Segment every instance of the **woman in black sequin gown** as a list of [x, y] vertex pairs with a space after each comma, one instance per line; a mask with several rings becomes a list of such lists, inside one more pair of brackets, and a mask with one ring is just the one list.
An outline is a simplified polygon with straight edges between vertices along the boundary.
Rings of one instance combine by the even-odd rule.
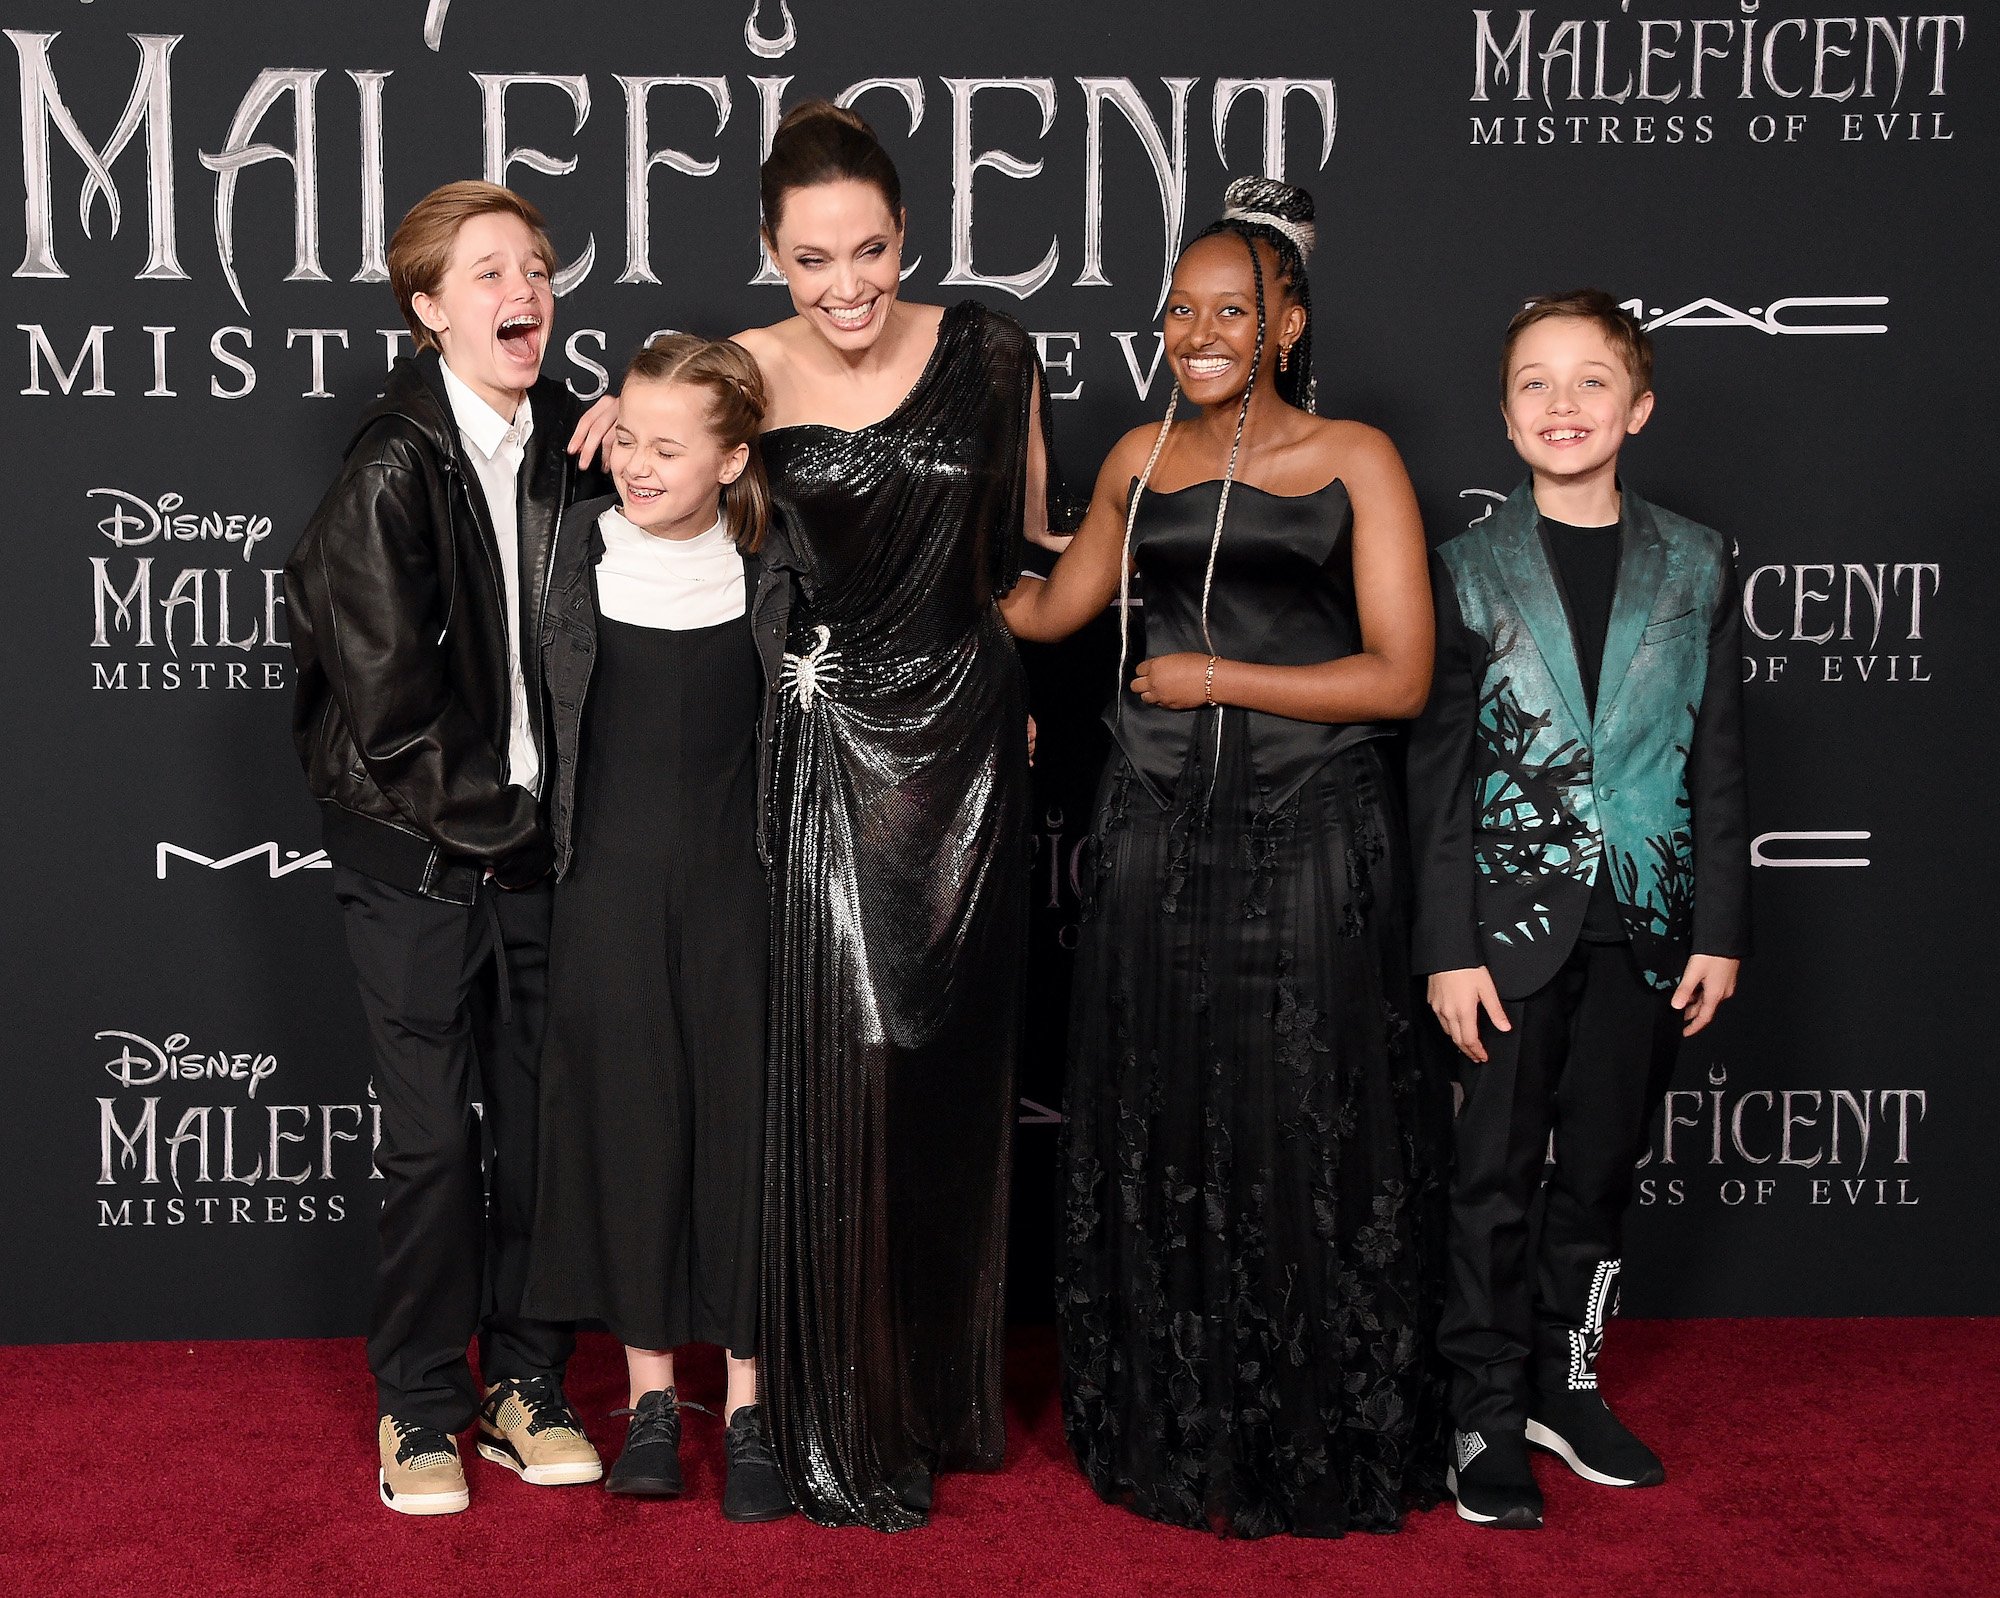
[[763, 448], [779, 515], [800, 558], [786, 681], [777, 699], [772, 786], [772, 997], [761, 1342], [763, 1386], [774, 1444], [795, 1500], [815, 1521], [898, 1530], [924, 1523], [935, 1469], [997, 1466], [1001, 1458], [1004, 1248], [1026, 914], [1027, 718], [1022, 670], [994, 603], [1019, 571], [1024, 519], [1043, 529], [1041, 383], [1032, 344], [1017, 323], [968, 302], [941, 311], [896, 300], [902, 217], [894, 170], [859, 119], [822, 103], [798, 107], [781, 125], [763, 175], [766, 238], [792, 289], [796, 318], [742, 335], [773, 392]]
[[1373, 429], [1310, 415], [1309, 197], [1283, 184], [1240, 179], [1227, 218], [1182, 254], [1165, 310], [1165, 354], [1178, 387], [1167, 424], [1130, 433], [1108, 459], [1083, 528], [1047, 584], [1023, 583], [1002, 608], [1021, 637], [1059, 637], [1103, 610], [1134, 558], [1144, 583], [1145, 653], [1114, 707], [1115, 746], [1094, 822], [1072, 1011], [1057, 1292], [1066, 1432], [1099, 1495], [1161, 1521], [1246, 1537], [1395, 1529], [1408, 1502], [1435, 1502], [1442, 1484], [1443, 1390], [1431, 1343], [1441, 1292], [1442, 1165], [1449, 1133], [1449, 1090], [1413, 1049], [1404, 827], [1385, 723], [1422, 707], [1431, 663], [1430, 605], [1418, 508], [1395, 450]]

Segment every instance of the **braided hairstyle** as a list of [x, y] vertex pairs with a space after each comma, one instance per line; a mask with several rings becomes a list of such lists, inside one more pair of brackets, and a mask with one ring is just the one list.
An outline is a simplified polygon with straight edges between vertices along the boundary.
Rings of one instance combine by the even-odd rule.
[[[1280, 280], [1306, 312], [1306, 324], [1276, 379], [1276, 390], [1283, 401], [1312, 413], [1317, 389], [1311, 366], [1311, 309], [1306, 263], [1315, 241], [1313, 200], [1307, 191], [1274, 179], [1245, 177], [1232, 180], [1224, 194], [1224, 216], [1201, 231], [1191, 243], [1222, 233], [1233, 233], [1244, 241], [1253, 273], [1258, 333], [1222, 482], [1203, 584], [1200, 616], [1204, 645], [1212, 657], [1215, 653], [1209, 626], [1209, 604], [1221, 537], [1250, 406], [1265, 355], [1268, 323], [1267, 292], [1257, 241], [1265, 242], [1276, 254]], [[1129, 642], [1131, 552], [1138, 505], [1168, 439], [1181, 396], [1177, 381], [1151, 452], [1129, 500], [1120, 568], [1120, 652], [1115, 703], [1122, 710]], [[1219, 745], [1221, 715], [1216, 718]]]
[[[1276, 376], [1277, 391], [1287, 402], [1309, 413], [1315, 411], [1316, 383], [1312, 369], [1312, 311], [1306, 265], [1315, 243], [1314, 204], [1309, 191], [1274, 179], [1249, 177], [1232, 180], [1224, 194], [1224, 216], [1196, 235], [1197, 240], [1230, 231], [1247, 240], [1265, 242], [1276, 254], [1280, 278], [1306, 313], [1306, 326], [1291, 350], [1286, 369]], [[1262, 317], [1262, 272], [1258, 266], [1260, 345], [1264, 329]]]
[[768, 408], [767, 388], [753, 357], [732, 341], [706, 339], [692, 333], [672, 332], [655, 337], [632, 358], [619, 385], [620, 391], [634, 383], [686, 384], [707, 394], [709, 430], [724, 451], [748, 445], [747, 464], [736, 479], [722, 486], [719, 505], [729, 537], [742, 550], [753, 553], [760, 548], [771, 517], [771, 492], [757, 437]]

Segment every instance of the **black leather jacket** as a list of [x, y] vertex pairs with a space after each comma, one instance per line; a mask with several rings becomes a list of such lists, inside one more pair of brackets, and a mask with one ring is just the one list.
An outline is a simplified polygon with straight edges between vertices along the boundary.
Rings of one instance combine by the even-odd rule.
[[[383, 397], [363, 414], [339, 475], [309, 522], [284, 570], [295, 671], [294, 741], [323, 815], [325, 848], [333, 861], [446, 902], [471, 903], [489, 866], [503, 886], [523, 886], [547, 874], [551, 854], [536, 795], [507, 781], [511, 690], [503, 582], [495, 536], [451, 411], [438, 355], [428, 350], [394, 364]], [[539, 649], [555, 525], [578, 491], [578, 469], [565, 448], [580, 407], [561, 384], [545, 377], [529, 393], [535, 423], [521, 471], [519, 530], [521, 614], [516, 623], [538, 748], [548, 748]]]
[[[597, 523], [603, 511], [618, 502], [608, 495], [576, 503], [563, 518], [556, 541], [543, 634], [546, 685], [553, 712], [554, 773], [548, 786], [548, 819], [558, 878], [567, 871], [572, 855], [577, 764], [585, 702], [596, 658], [599, 614], [594, 576], [606, 548]], [[760, 860], [769, 861], [766, 819], [770, 806], [771, 753], [797, 565], [782, 527], [774, 519], [758, 552], [744, 554], [747, 605], [766, 685], [758, 737], [758, 797], [757, 837]]]

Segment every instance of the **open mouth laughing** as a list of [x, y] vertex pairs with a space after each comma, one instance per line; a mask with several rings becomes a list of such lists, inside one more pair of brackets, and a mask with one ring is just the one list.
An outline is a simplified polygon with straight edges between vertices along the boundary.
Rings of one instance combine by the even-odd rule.
[[497, 337], [501, 345], [519, 359], [539, 359], [543, 319], [536, 313], [519, 313], [503, 320], [497, 330]]

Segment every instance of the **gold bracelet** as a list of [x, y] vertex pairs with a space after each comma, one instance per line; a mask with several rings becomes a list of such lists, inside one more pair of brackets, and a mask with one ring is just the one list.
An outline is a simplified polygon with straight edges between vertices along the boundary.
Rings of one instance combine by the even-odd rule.
[[1212, 706], [1216, 703], [1213, 698], [1213, 685], [1215, 672], [1218, 661], [1218, 657], [1211, 655], [1208, 660], [1205, 676], [1204, 693], [1204, 706]]

